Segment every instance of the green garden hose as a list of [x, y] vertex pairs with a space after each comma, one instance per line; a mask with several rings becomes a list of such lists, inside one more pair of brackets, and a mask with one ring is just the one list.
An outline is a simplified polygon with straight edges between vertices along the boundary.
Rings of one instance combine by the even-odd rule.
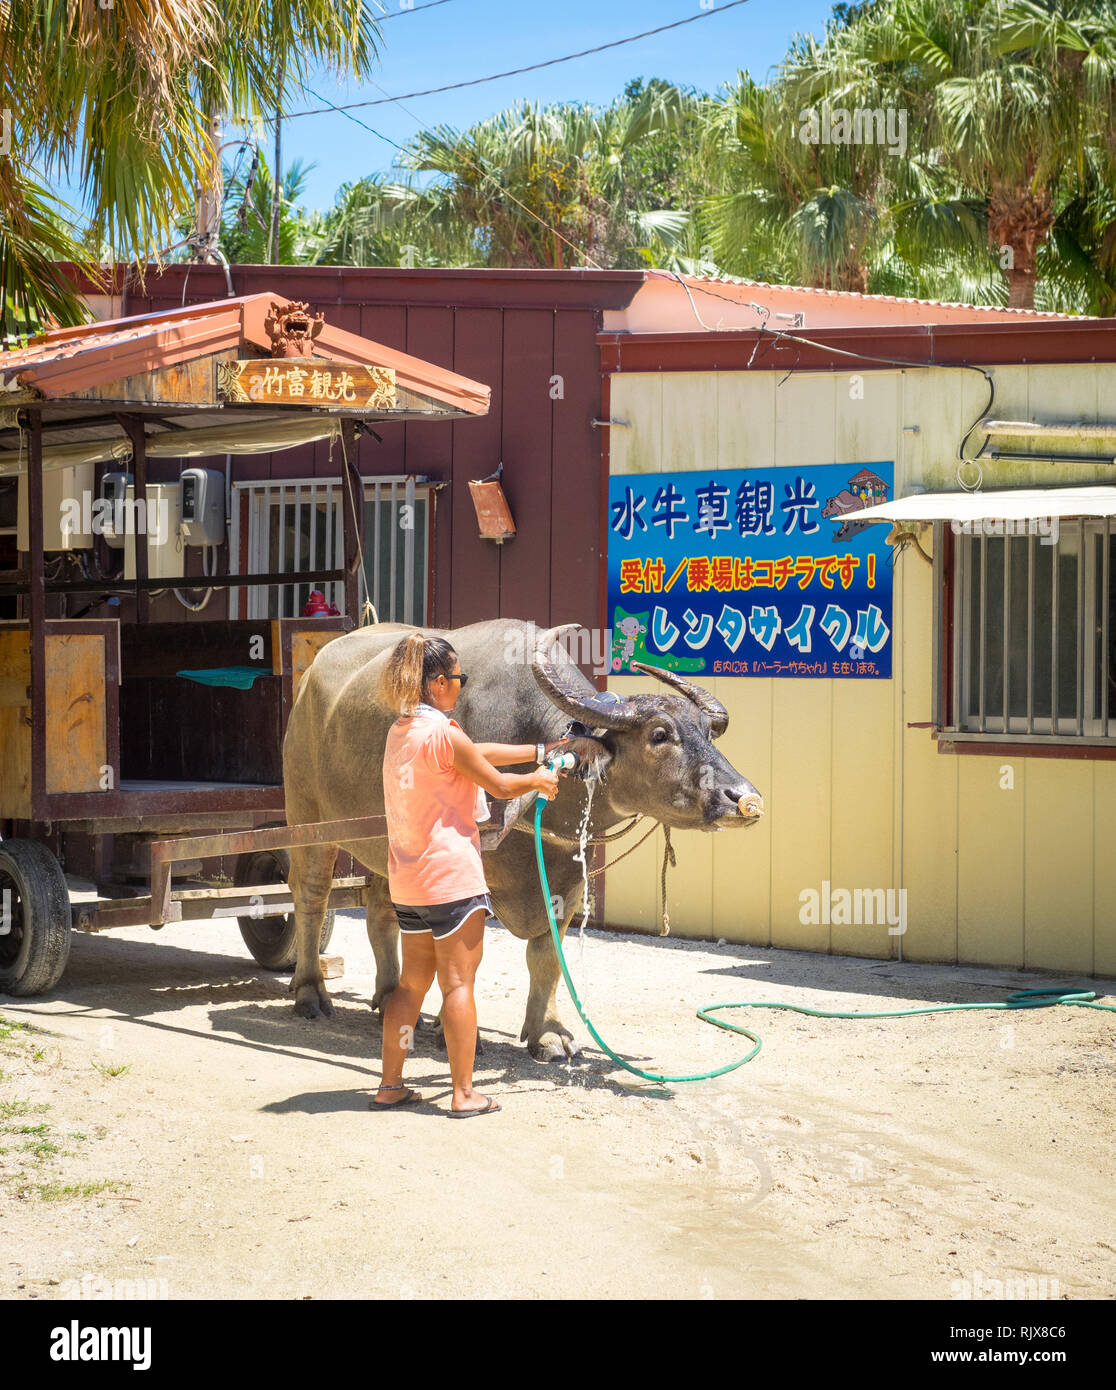
[[544, 798], [540, 796], [536, 801], [535, 824], [535, 845], [537, 864], [553, 942], [563, 976], [579, 1015], [596, 1043], [621, 1068], [645, 1080], [669, 1083], [707, 1080], [732, 1072], [754, 1058], [763, 1045], [757, 1034], [745, 1028], [711, 1016], [718, 1011], [749, 1008], [785, 1010], [818, 1018], [863, 1019], [895, 1018], [934, 1013], [973, 1010], [1015, 1010], [1064, 1004], [1116, 1012], [1116, 1006], [1096, 1003], [1094, 991], [1065, 991], [1054, 988], [1015, 991], [1003, 1002], [947, 1004], [900, 1010], [860, 1012], [828, 1011], [769, 1001], [747, 1001], [710, 1004], [697, 1010], [697, 1017], [715, 1027], [745, 1036], [754, 1042], [752, 1049], [738, 1060], [711, 1071], [672, 1076], [644, 1071], [625, 1061], [613, 1051], [598, 1033], [581, 1004], [567, 965], [555, 916], [543, 857], [541, 823]]

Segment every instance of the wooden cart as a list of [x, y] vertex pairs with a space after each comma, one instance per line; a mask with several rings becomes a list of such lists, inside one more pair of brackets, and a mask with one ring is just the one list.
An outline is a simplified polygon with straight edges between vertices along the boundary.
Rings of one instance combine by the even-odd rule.
[[[275, 295], [256, 295], [45, 335], [24, 351], [0, 354], [0, 476], [17, 478], [24, 544], [0, 551], [0, 747], [0, 994], [33, 995], [56, 986], [67, 962], [72, 932], [232, 916], [257, 962], [279, 970], [294, 966], [295, 944], [285, 851], [295, 845], [384, 834], [383, 817], [320, 826], [285, 826], [280, 747], [300, 680], [323, 645], [352, 628], [360, 609], [363, 550], [357, 436], [374, 421], [461, 418], [487, 412], [488, 388], [335, 328]], [[99, 539], [56, 551], [57, 521], [49, 507], [77, 503], [82, 480], [96, 488], [106, 467], [130, 469], [134, 503], [147, 505], [148, 455], [181, 449], [178, 469], [203, 457], [263, 451], [327, 436], [339, 444], [342, 473], [342, 564], [292, 572], [209, 574], [200, 583], [220, 593], [281, 585], [337, 585], [347, 617], [153, 621], [151, 596], [169, 580], [149, 575], [148, 541], [134, 541], [134, 577], [107, 573]], [[321, 947], [327, 944], [336, 908], [359, 906], [367, 877], [343, 866], [332, 888]], [[252, 667], [250, 688], [203, 684], [180, 673]], [[59, 552], [85, 556], [64, 575], [56, 572]], [[310, 382], [336, 384], [309, 397]]]

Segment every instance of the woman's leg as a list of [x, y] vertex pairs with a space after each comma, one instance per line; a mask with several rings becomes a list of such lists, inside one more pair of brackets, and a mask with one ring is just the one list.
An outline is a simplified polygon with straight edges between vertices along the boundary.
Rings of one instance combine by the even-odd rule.
[[384, 1093], [384, 1088], [397, 1086], [401, 1083], [404, 1060], [413, 1036], [422, 1003], [435, 977], [436, 963], [432, 933], [401, 933], [402, 963], [399, 982], [389, 997], [383, 1014], [382, 1077], [380, 1092], [375, 1103], [392, 1104], [406, 1098], [406, 1092]]
[[487, 1105], [486, 1098], [474, 1091], [472, 1086], [476, 1039], [476, 1013], [474, 995], [474, 980], [483, 952], [485, 908], [477, 908], [452, 935], [435, 940], [434, 947], [438, 978], [443, 997], [442, 1017], [451, 1073], [453, 1092], [451, 1108], [455, 1110], [481, 1109]]

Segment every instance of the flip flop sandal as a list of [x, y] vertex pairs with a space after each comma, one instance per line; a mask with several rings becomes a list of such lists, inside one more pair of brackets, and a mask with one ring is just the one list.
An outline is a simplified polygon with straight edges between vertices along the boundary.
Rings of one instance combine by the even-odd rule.
[[[387, 1104], [379, 1104], [374, 1099], [369, 1101], [369, 1109], [373, 1111], [385, 1111], [397, 1109], [423, 1100], [423, 1096], [416, 1090], [411, 1089], [410, 1094], [398, 1101]], [[391, 1087], [380, 1087], [379, 1090], [390, 1091], [400, 1091], [408, 1088], [402, 1085]]]
[[467, 1118], [497, 1112], [502, 1108], [491, 1096], [483, 1107], [463, 1110], [450, 1110], [448, 1113], [451, 1118]]

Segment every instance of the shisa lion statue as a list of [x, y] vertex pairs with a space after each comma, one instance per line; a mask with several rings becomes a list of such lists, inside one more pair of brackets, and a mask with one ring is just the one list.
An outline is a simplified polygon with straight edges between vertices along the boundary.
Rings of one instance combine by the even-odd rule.
[[323, 314], [312, 316], [307, 302], [289, 302], [283, 305], [272, 301], [270, 314], [265, 318], [264, 326], [272, 341], [271, 355], [275, 358], [300, 358], [312, 356], [310, 346], [324, 326]]

